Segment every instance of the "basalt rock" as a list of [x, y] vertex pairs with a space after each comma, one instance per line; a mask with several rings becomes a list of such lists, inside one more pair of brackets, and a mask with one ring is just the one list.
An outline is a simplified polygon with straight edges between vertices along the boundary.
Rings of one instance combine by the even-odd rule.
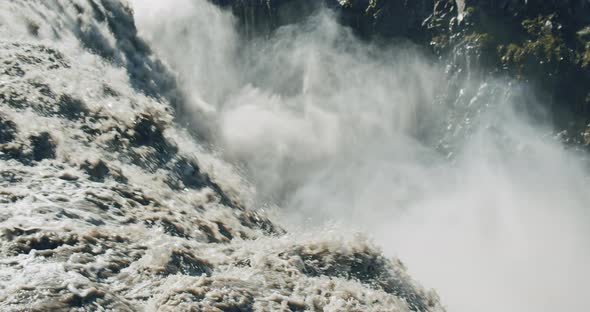
[[556, 132], [566, 133], [563, 137], [574, 143], [590, 145], [590, 88], [590, 0], [531, 0], [527, 1], [515, 0], [423, 0], [417, 1], [395, 0], [327, 0], [321, 1], [299, 0], [266, 0], [254, 1], [232, 0], [211, 0], [212, 2], [231, 9], [241, 22], [248, 35], [267, 34], [281, 26], [303, 20], [322, 7], [330, 8], [342, 24], [351, 28], [360, 38], [388, 42], [402, 39], [411, 41], [431, 52], [433, 56], [443, 59], [453, 59], [452, 70], [465, 72], [466, 67], [479, 67], [484, 76], [504, 75], [529, 85], [542, 95], [540, 101], [549, 113]]
[[442, 21], [437, 28], [434, 22], [429, 24], [433, 35], [432, 45], [440, 55], [457, 52], [458, 48], [469, 47], [472, 54], [477, 54], [482, 67], [490, 73], [507, 75], [529, 84], [543, 95], [541, 99], [549, 113], [557, 131], [568, 130], [568, 139], [582, 144], [586, 127], [590, 121], [590, 74], [589, 61], [590, 41], [585, 32], [590, 23], [590, 2], [585, 0], [557, 1], [467, 1], [462, 0], [433, 15], [432, 20]]
[[214, 4], [230, 8], [241, 21], [247, 35], [253, 35], [270, 32], [279, 27], [288, 24], [298, 22], [315, 13], [320, 8], [329, 8], [335, 11], [340, 22], [356, 31], [360, 36], [368, 38], [376, 36], [389, 38], [396, 37], [406, 37], [410, 34], [416, 38], [424, 38], [426, 34], [421, 31], [423, 22], [432, 12], [434, 0], [400, 1], [350, 0], [260, 0], [249, 1], [237, 0], [211, 0]]

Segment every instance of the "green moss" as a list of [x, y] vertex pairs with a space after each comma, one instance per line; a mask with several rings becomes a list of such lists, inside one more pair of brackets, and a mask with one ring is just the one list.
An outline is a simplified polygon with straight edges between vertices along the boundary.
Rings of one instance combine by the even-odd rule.
[[[581, 64], [582, 68], [586, 68], [585, 69], [590, 67], [590, 44], [589, 42], [586, 46], [585, 51], [582, 53], [581, 58]], [[590, 102], [590, 95], [588, 101]]]
[[431, 41], [430, 44], [435, 50], [441, 51], [445, 50], [449, 47], [450, 41], [449, 35], [446, 33], [441, 33], [434, 36]]
[[490, 34], [486, 33], [480, 33], [477, 32], [465, 35], [464, 40], [465, 43], [470, 46], [479, 49], [488, 48], [493, 41], [493, 37]]
[[522, 25], [525, 30], [529, 34], [533, 36], [540, 36], [547, 33], [552, 31], [550, 26], [554, 17], [555, 16], [549, 15], [551, 16], [539, 16], [533, 19], [526, 19], [522, 21]]
[[569, 49], [561, 37], [557, 34], [553, 33], [552, 28], [551, 16], [547, 17], [540, 16], [534, 19], [524, 20], [522, 23], [523, 29], [529, 34], [529, 39], [520, 43], [511, 43], [499, 46], [498, 51], [501, 62], [506, 67], [512, 66], [521, 71], [525, 70], [529, 67], [544, 68], [543, 71], [550, 73], [557, 70], [557, 66], [561, 63], [566, 62], [574, 63], [576, 58], [575, 52]]
[[583, 28], [576, 33], [579, 38], [584, 39], [590, 39], [590, 26], [587, 26]]
[[567, 57], [567, 48], [563, 45], [563, 41], [559, 38], [555, 36], [551, 35], [544, 35], [536, 40], [527, 42], [523, 47], [525, 53], [532, 54], [542, 61], [550, 62], [555, 61], [560, 61]]
[[467, 7], [465, 9], [466, 14], [467, 13], [473, 13], [475, 12], [475, 8], [471, 6]]

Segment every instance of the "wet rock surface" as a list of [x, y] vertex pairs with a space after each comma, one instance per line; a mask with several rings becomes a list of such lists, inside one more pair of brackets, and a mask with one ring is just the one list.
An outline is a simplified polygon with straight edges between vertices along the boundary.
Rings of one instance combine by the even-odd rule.
[[293, 237], [267, 218], [264, 212], [248, 206], [247, 193], [241, 190], [242, 179], [231, 166], [216, 159], [175, 123], [174, 106], [179, 98], [167, 70], [151, 53], [149, 47], [138, 38], [130, 7], [116, 0], [68, 1], [19, 1], [0, 2], [0, 17], [10, 23], [0, 22], [0, 311], [94, 311], [100, 309], [118, 311], [275, 311], [334, 310], [419, 311], [443, 311], [435, 293], [426, 291], [411, 280], [400, 263], [383, 257], [378, 249], [359, 239], [312, 235]]
[[322, 1], [294, 0], [247, 1], [211, 0], [215, 4], [230, 8], [239, 18], [247, 35], [254, 36], [267, 34], [282, 26], [305, 19], [317, 12], [319, 7], [327, 7], [332, 9], [342, 24], [348, 26], [361, 38], [387, 44], [397, 44], [400, 40], [413, 42], [439, 59], [450, 59], [449, 69], [450, 75], [465, 73], [471, 68], [480, 68], [484, 71], [477, 74], [492, 79], [500, 75], [510, 77], [517, 83], [524, 83], [543, 96], [538, 100], [551, 117], [543, 117], [554, 125], [554, 133], [558, 133], [566, 142], [589, 146], [590, 97], [590, 3], [586, 0], [546, 1], [541, 0], [529, 1], [503, 0], [499, 1], [469, 0], [424, 0], [416, 1], [394, 0], [326, 0]]

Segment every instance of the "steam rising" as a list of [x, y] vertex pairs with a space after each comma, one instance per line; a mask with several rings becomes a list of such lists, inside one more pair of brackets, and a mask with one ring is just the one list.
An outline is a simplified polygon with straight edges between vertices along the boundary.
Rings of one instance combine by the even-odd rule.
[[[436, 289], [451, 311], [582, 311], [588, 291], [590, 254], [588, 236], [588, 171], [580, 157], [546, 135], [548, 128], [523, 109], [523, 102], [535, 102], [534, 97], [511, 83], [500, 81], [480, 81], [470, 76], [472, 81], [454, 83], [465, 84], [453, 102], [440, 100], [450, 96], [444, 65], [431, 61], [410, 44], [400, 43], [390, 48], [357, 41], [350, 31], [338, 25], [327, 9], [300, 24], [282, 27], [268, 38], [242, 39], [233, 16], [202, 0], [133, 1], [141, 33], [176, 71], [190, 103], [191, 118], [228, 160], [241, 165], [256, 188], [258, 205], [278, 204], [285, 225], [299, 231], [336, 222], [345, 231], [360, 230], [370, 235], [390, 255], [400, 256], [420, 282]], [[449, 146], [453, 154], [441, 153], [441, 146]]]

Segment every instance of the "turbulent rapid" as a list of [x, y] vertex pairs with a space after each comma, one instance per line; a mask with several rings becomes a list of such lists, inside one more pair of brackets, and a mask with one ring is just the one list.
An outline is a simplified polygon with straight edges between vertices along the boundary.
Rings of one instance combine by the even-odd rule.
[[552, 131], [550, 114], [539, 104], [545, 100], [526, 84], [500, 75], [484, 75], [478, 56], [460, 48], [450, 58], [434, 58], [411, 41], [367, 41], [341, 22], [332, 8], [318, 6], [309, 14], [263, 33], [256, 33], [252, 23], [243, 23], [219, 1], [193, 0], [5, 0], [0, 3], [0, 311], [458, 311], [583, 311], [590, 276], [588, 238], [589, 168], [586, 153], [564, 143]]

